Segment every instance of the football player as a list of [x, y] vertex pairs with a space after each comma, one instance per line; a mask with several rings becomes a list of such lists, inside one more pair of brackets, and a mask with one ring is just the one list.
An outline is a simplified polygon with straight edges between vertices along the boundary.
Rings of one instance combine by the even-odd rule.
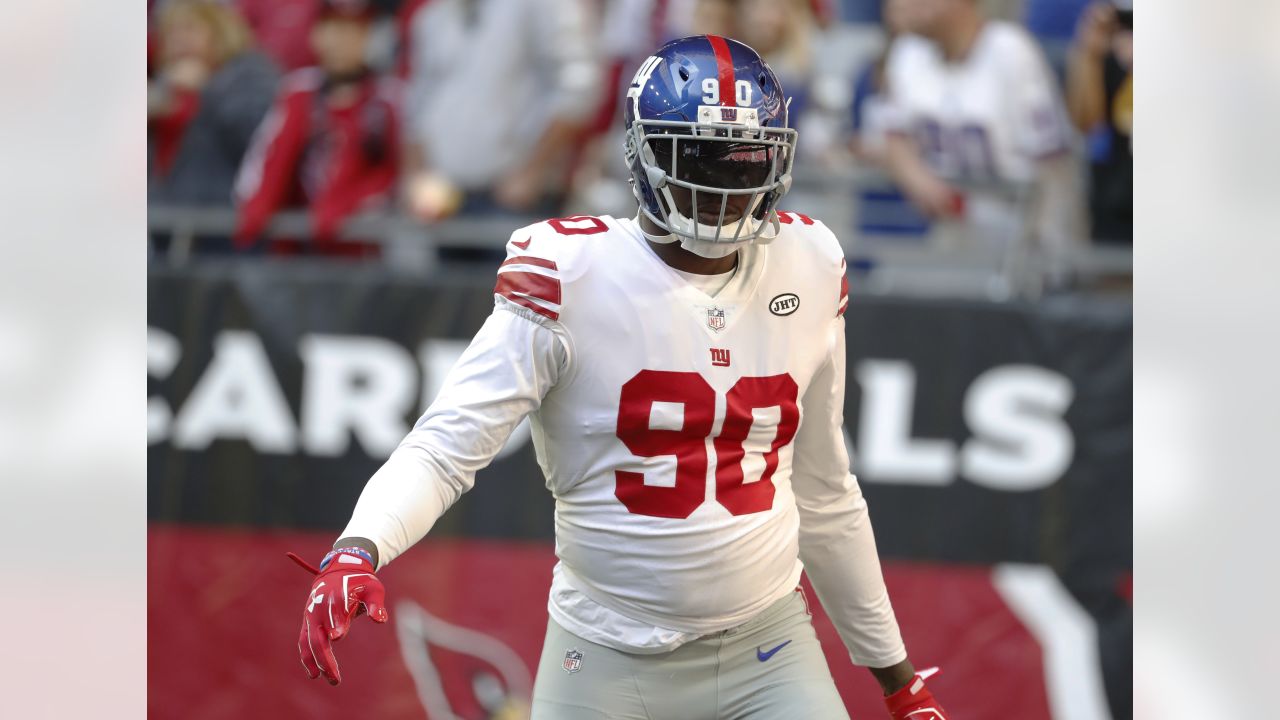
[[305, 608], [298, 648], [307, 674], [338, 684], [341, 675], [331, 647], [361, 612], [386, 623], [384, 590], [374, 572], [412, 546], [473, 483], [523, 417], [531, 417], [536, 454], [556, 503], [557, 556], [548, 606], [550, 617], [532, 700], [534, 719], [641, 718], [684, 720], [727, 718], [848, 718], [815, 634], [799, 581], [806, 570], [855, 663], [867, 666], [881, 685], [892, 717], [928, 720], [946, 717], [908, 658], [883, 581], [868, 513], [842, 440], [847, 289], [842, 247], [828, 228], [810, 217], [776, 209], [789, 186], [797, 134], [788, 125], [787, 103], [774, 73], [750, 47], [717, 35], [672, 40], [641, 64], [625, 97], [626, 157], [640, 209], [636, 219], [578, 216], [539, 223], [514, 232], [496, 278], [495, 309], [448, 377], [436, 400], [365, 488], [344, 533], [322, 564]]

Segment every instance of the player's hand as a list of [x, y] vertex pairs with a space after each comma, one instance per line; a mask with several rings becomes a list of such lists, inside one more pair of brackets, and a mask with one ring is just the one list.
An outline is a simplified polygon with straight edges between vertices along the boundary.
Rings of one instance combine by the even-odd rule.
[[948, 720], [949, 716], [932, 695], [925, 685], [925, 679], [938, 671], [936, 667], [915, 673], [915, 678], [904, 688], [885, 698], [885, 703], [893, 720]]
[[374, 573], [374, 568], [368, 554], [358, 548], [340, 548], [327, 555], [319, 571], [291, 552], [289, 557], [316, 576], [305, 606], [298, 645], [301, 661], [309, 678], [314, 679], [322, 674], [331, 685], [340, 684], [341, 676], [331, 643], [341, 639], [346, 635], [354, 618], [367, 613], [374, 622], [385, 623], [389, 617], [385, 605], [385, 589]]

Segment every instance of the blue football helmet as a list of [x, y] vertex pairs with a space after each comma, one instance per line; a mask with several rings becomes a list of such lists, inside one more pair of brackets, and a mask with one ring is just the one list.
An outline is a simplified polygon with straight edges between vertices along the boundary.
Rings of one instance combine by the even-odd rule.
[[671, 41], [660, 48], [640, 66], [626, 95], [624, 113], [626, 136], [624, 158], [631, 171], [633, 190], [644, 215], [677, 238], [714, 243], [769, 242], [778, 234], [777, 203], [790, 187], [797, 131], [788, 127], [788, 103], [773, 71], [753, 49], [735, 40], [705, 34]]

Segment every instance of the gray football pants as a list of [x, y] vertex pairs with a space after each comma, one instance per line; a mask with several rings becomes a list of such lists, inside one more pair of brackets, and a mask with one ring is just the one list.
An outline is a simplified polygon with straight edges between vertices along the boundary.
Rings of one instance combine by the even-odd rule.
[[[584, 640], [550, 620], [533, 691], [532, 720], [783, 720], [849, 720], [828, 668], [800, 590], [795, 591], [740, 626], [699, 638], [667, 653], [644, 655], [624, 653]], [[565, 669], [577, 665], [573, 673]]]

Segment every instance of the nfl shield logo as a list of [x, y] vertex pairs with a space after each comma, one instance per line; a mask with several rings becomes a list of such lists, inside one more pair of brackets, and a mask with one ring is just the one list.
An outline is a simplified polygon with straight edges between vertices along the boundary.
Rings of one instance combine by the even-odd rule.
[[571, 649], [566, 652], [562, 666], [565, 671], [570, 674], [578, 672], [581, 667], [583, 656], [581, 652], [576, 649]]
[[707, 321], [710, 328], [716, 331], [723, 330], [726, 324], [725, 310], [721, 308], [711, 307], [707, 309]]

